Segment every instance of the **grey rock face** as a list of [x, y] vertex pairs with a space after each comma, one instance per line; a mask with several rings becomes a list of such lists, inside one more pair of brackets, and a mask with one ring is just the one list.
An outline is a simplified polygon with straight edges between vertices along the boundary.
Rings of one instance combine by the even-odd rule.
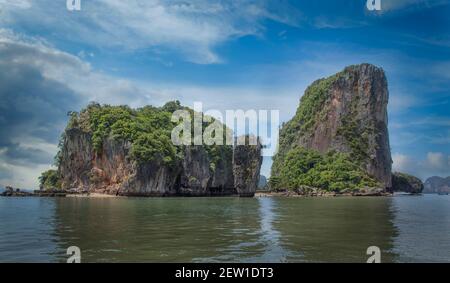
[[214, 163], [203, 146], [190, 146], [185, 148], [185, 155], [182, 162], [181, 181], [178, 187], [178, 193], [184, 195], [200, 196], [209, 195], [221, 195], [234, 194], [235, 191], [233, 187], [233, 177], [231, 167], [231, 153], [228, 157], [224, 152]]
[[96, 153], [92, 145], [92, 138], [90, 134], [84, 132], [76, 128], [66, 130], [65, 135], [66, 136], [61, 153], [61, 160], [59, 168], [63, 189], [70, 189], [75, 188], [85, 191], [91, 191], [112, 194], [118, 194], [125, 180], [128, 181], [129, 177], [135, 174], [135, 169], [133, 165], [129, 160], [128, 155], [131, 145], [125, 142], [109, 139], [104, 141], [101, 152]]
[[258, 189], [262, 189], [266, 188], [268, 182], [267, 181], [267, 177], [263, 176], [265, 175], [260, 175], [260, 179], [258, 185]]
[[[128, 196], [167, 196], [176, 195], [177, 191], [175, 187], [176, 182], [179, 175], [179, 168], [173, 168], [154, 162], [149, 162], [151, 163], [141, 164], [133, 163], [131, 173], [131, 175], [125, 177], [122, 183], [119, 182], [117, 185], [113, 185], [113, 191], [117, 190], [117, 195]], [[102, 193], [111, 193], [111, 191], [105, 191]]]
[[392, 174], [392, 191], [395, 192], [402, 192], [414, 194], [421, 194], [424, 188], [424, 185], [420, 179], [416, 177], [406, 174], [397, 172]]
[[[316, 81], [307, 91], [322, 93], [323, 101], [311, 115], [314, 117], [307, 128], [298, 111], [294, 118], [284, 126], [280, 133], [280, 137], [285, 143], [280, 145], [280, 155], [275, 158], [284, 158], [282, 154], [294, 146], [317, 150], [323, 154], [331, 150], [352, 154], [366, 171], [370, 175], [377, 179], [386, 188], [391, 188], [392, 184], [391, 172], [392, 168], [392, 161], [389, 141], [387, 108], [389, 97], [387, 80], [384, 72], [381, 68], [368, 64], [363, 64], [347, 67], [341, 72], [329, 78]], [[301, 107], [311, 109], [309, 105], [301, 105]]]
[[[255, 148], [249, 147], [236, 147], [233, 155], [232, 150], [222, 150], [213, 160], [203, 146], [188, 146], [184, 148], [184, 155], [180, 162], [172, 166], [168, 166], [155, 161], [140, 164], [130, 159], [131, 143], [110, 139], [103, 140], [101, 152], [96, 152], [93, 147], [91, 135], [76, 128], [66, 130], [64, 143], [61, 150], [59, 171], [62, 182], [62, 189], [66, 190], [75, 189], [79, 191], [83, 191], [126, 196], [208, 196], [241, 194], [247, 196], [254, 194], [259, 175], [261, 154], [260, 146]], [[240, 168], [238, 164], [246, 166], [253, 166], [250, 172], [234, 168]], [[238, 182], [235, 177], [234, 172], [237, 172]], [[239, 184], [239, 189], [235, 186]]]
[[260, 141], [258, 140], [256, 145], [240, 145], [235, 146], [233, 153], [233, 162], [234, 184], [237, 191], [240, 196], [245, 197], [253, 197], [255, 193], [258, 186], [260, 175], [260, 170], [262, 163], [262, 158], [261, 153], [262, 147]]
[[181, 177], [181, 190], [187, 189], [188, 190], [192, 190], [201, 194], [206, 194], [208, 189], [211, 177], [211, 171], [209, 166], [210, 164], [206, 150], [200, 146], [193, 146], [185, 148], [185, 156], [182, 162], [183, 170]]
[[386, 77], [382, 69], [368, 64], [363, 64], [346, 68], [332, 85], [329, 92], [330, 96], [328, 103], [329, 108], [326, 120], [318, 125], [312, 139], [306, 141], [313, 148], [323, 152], [332, 149], [343, 152], [353, 152], [352, 141], [339, 130], [345, 127], [345, 119], [353, 117], [356, 124], [354, 128], [359, 134], [353, 138], [359, 139], [365, 148], [363, 163], [368, 173], [373, 176], [387, 188], [391, 187], [391, 177], [392, 163], [389, 140], [387, 107], [389, 97]]

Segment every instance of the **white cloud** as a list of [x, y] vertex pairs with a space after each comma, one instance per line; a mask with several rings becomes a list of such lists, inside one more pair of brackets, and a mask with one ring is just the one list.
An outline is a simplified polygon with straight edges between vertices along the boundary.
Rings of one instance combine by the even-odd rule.
[[416, 121], [411, 121], [410, 125], [417, 126], [439, 126], [446, 127], [450, 126], [450, 119], [447, 117], [425, 117], [422, 119], [420, 119]]
[[60, 83], [78, 94], [82, 100], [89, 101], [93, 100], [113, 104], [129, 104], [132, 106], [144, 105], [154, 101], [159, 102], [161, 98], [155, 93], [148, 91], [146, 85], [138, 82], [132, 81], [126, 79], [113, 77], [94, 70], [90, 64], [73, 55], [59, 50], [53, 47], [46, 42], [35, 38], [23, 37], [17, 35], [8, 30], [0, 29], [0, 59], [2, 64], [10, 66], [25, 66], [32, 67], [40, 71], [44, 78], [50, 80]]
[[424, 160], [418, 160], [408, 155], [400, 154], [399, 153], [393, 154], [393, 171], [408, 173], [419, 177], [424, 180], [432, 176], [441, 176], [445, 177], [450, 176], [450, 156], [446, 156], [444, 153], [438, 152], [428, 152]]
[[28, 0], [0, 0], [0, 8], [3, 7], [9, 6], [23, 9], [27, 9], [31, 7], [31, 2]]
[[45, 165], [26, 166], [24, 165], [15, 165], [6, 163], [2, 163], [0, 158], [0, 172], [8, 172], [5, 176], [0, 175], [0, 187], [12, 186], [24, 189], [37, 189], [38, 185], [38, 178], [41, 173], [51, 168], [51, 166]]
[[37, 188], [37, 177], [43, 170], [49, 168], [57, 151], [56, 144], [66, 122], [66, 113], [70, 110], [77, 110], [88, 102], [94, 100], [104, 103], [119, 104], [128, 104], [132, 106], [139, 106], [158, 102], [158, 95], [149, 92], [144, 84], [106, 75], [96, 71], [88, 64], [77, 57], [54, 48], [40, 39], [22, 37], [7, 30], [0, 29], [0, 102], [0, 167], [0, 186], [10, 185], [28, 188]]
[[[450, 119], [447, 117], [426, 117], [422, 118], [418, 118], [417, 120], [412, 119], [408, 121], [391, 123], [390, 127], [394, 129], [407, 129], [416, 128], [420, 127], [425, 129], [431, 127], [450, 127]], [[425, 136], [416, 132], [408, 132], [404, 134], [411, 135], [407, 137], [404, 136], [399, 138], [407, 138], [409, 139], [415, 137], [420, 137], [433, 143], [442, 144], [450, 142], [450, 131], [445, 136], [438, 131], [436, 136]], [[393, 106], [390, 110], [396, 110]]]
[[137, 81], [110, 76], [97, 71], [88, 63], [75, 56], [59, 50], [40, 39], [20, 36], [4, 29], [0, 29], [0, 101], [0, 137], [0, 186], [9, 185], [28, 188], [37, 188], [37, 177], [44, 169], [48, 169], [57, 150], [56, 146], [58, 138], [66, 123], [66, 113], [70, 110], [78, 110], [90, 101], [113, 104], [125, 104], [135, 107], [151, 104], [159, 105], [170, 100], [179, 99], [184, 104], [192, 107], [194, 101], [204, 102], [204, 110], [215, 109], [223, 111], [236, 108], [236, 102], [239, 98], [239, 108], [246, 110], [251, 109], [279, 109], [295, 111], [297, 105], [290, 100], [300, 95], [296, 88], [288, 89], [277, 89], [277, 96], [272, 95], [274, 90], [262, 87], [210, 87], [191, 85], [179, 85], [172, 83], [160, 84], [147, 81]]
[[409, 171], [409, 167], [413, 164], [415, 164], [415, 161], [410, 156], [397, 153], [396, 153], [392, 155], [393, 163], [393, 171], [395, 171], [404, 172]]
[[448, 165], [448, 158], [445, 157], [443, 153], [437, 152], [429, 152], [427, 155], [426, 164], [427, 164], [433, 169], [438, 169], [446, 168]]
[[127, 50], [147, 48], [163, 48], [167, 51], [175, 50], [183, 54], [188, 61], [204, 64], [217, 63], [222, 60], [214, 51], [215, 47], [228, 40], [248, 35], [260, 35], [263, 29], [261, 21], [265, 19], [269, 19], [293, 25], [297, 23], [299, 15], [292, 7], [282, 8], [282, 4], [278, 2], [277, 9], [273, 9], [273, 2], [266, 0], [239, 0], [223, 1], [199, 0], [191, 1], [131, 0], [127, 1], [117, 0], [82, 1], [82, 10], [78, 12], [69, 12], [55, 0], [22, 1], [18, 7], [16, 1], [4, 1], [0, 2], [4, 11], [0, 23], [11, 25], [18, 24], [32, 28], [38, 26], [64, 38], [101, 47], [116, 47]]
[[410, 108], [415, 106], [420, 105], [421, 100], [417, 97], [410, 95], [405, 95], [397, 92], [397, 93], [391, 91], [390, 93], [391, 93], [389, 104], [389, 108], [394, 111], [406, 111]]

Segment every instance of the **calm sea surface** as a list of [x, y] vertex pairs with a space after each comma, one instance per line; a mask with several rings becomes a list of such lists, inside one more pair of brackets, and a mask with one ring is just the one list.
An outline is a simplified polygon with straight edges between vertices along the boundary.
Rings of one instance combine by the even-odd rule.
[[66, 251], [69, 246], [78, 246], [81, 250], [81, 262], [365, 262], [368, 257], [365, 252], [369, 246], [377, 246], [382, 250], [382, 262], [450, 262], [450, 196], [426, 195], [422, 196], [398, 196], [390, 198], [318, 198], [304, 199], [282, 198], [257, 198], [253, 199], [223, 198], [84, 199], [72, 198], [53, 199], [45, 198], [0, 198], [0, 262], [65, 262], [67, 258]]

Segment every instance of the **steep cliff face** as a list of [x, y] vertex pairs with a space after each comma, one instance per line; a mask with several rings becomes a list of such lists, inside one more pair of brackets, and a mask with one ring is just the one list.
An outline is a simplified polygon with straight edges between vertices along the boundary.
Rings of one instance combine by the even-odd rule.
[[260, 179], [258, 185], [258, 189], [263, 190], [264, 188], [265, 190], [268, 183], [267, 178], [267, 177], [263, 175], [260, 175]]
[[202, 146], [190, 146], [185, 148], [185, 152], [182, 164], [182, 168], [180, 178], [180, 184], [177, 184], [179, 194], [196, 196], [194, 195], [230, 195], [236, 193], [233, 183], [234, 177], [231, 169], [232, 163], [232, 156], [231, 151], [225, 150], [221, 151], [218, 156], [215, 163], [212, 161], [206, 149]]
[[262, 146], [259, 140], [258, 140], [256, 145], [240, 145], [235, 146], [233, 153], [233, 165], [234, 181], [234, 185], [239, 195], [249, 197], [253, 197], [255, 193], [259, 183], [261, 164], [262, 166], [262, 158], [261, 154]]
[[133, 170], [133, 166], [129, 161], [128, 155], [131, 145], [127, 142], [110, 139], [106, 140], [100, 152], [95, 151], [92, 144], [92, 135], [77, 128], [66, 129], [64, 142], [60, 154], [60, 160], [59, 171], [62, 183], [62, 188], [67, 189], [76, 188], [85, 191], [93, 191], [116, 194], [122, 184], [131, 174]]
[[300, 147], [317, 151], [323, 154], [333, 151], [349, 154], [352, 161], [359, 165], [369, 175], [376, 179], [385, 188], [392, 187], [391, 168], [392, 162], [389, 141], [387, 108], [389, 96], [386, 77], [382, 69], [369, 64], [363, 64], [347, 67], [341, 72], [331, 77], [314, 82], [306, 91], [301, 100], [300, 105], [294, 118], [283, 126], [280, 133], [280, 142], [279, 151], [274, 160], [272, 171], [272, 176], [277, 176], [281, 169], [289, 151], [296, 147]]
[[[134, 123], [133, 119], [144, 119], [138, 114], [134, 114], [124, 120], [118, 118], [118, 110], [122, 114], [123, 109], [108, 106], [107, 116], [101, 106], [95, 105], [93, 109], [85, 110], [73, 117], [64, 134], [59, 155], [59, 167], [58, 171], [61, 182], [61, 187], [66, 190], [73, 189], [80, 191], [129, 196], [208, 196], [237, 194], [241, 196], [253, 196], [258, 181], [261, 159], [261, 146], [236, 146], [185, 146], [173, 147], [170, 140], [164, 139], [158, 139], [159, 135], [145, 135], [130, 128]], [[125, 130], [143, 138], [132, 138], [128, 140], [119, 136], [113, 132], [117, 127], [121, 134]], [[156, 114], [166, 118], [166, 112], [161, 113], [153, 109], [150, 116], [147, 112], [144, 117], [151, 116], [150, 122], [158, 124], [163, 123], [155, 118]], [[98, 122], [93, 118], [107, 120], [103, 123], [114, 130], [110, 132], [106, 131], [101, 127], [96, 128]], [[144, 127], [140, 125], [135, 128], [139, 130]], [[99, 128], [105, 134], [99, 135]], [[169, 130], [173, 125], [168, 123]], [[240, 166], [245, 164], [245, 170]], [[166, 136], [167, 132], [160, 134]]]

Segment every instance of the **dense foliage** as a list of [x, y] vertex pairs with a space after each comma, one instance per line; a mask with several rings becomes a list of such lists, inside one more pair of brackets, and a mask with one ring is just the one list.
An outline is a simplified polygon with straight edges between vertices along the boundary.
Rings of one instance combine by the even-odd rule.
[[300, 104], [302, 106], [298, 108], [295, 118], [295, 121], [299, 124], [302, 131], [303, 132], [307, 131], [313, 127], [315, 123], [319, 120], [320, 113], [324, 110], [323, 106], [329, 96], [328, 94], [330, 87], [333, 82], [337, 80], [338, 76], [336, 75], [328, 78], [319, 80], [315, 82], [310, 86], [307, 89], [304, 96], [302, 96]]
[[418, 178], [414, 176], [407, 174], [398, 172], [394, 172], [392, 176], [392, 185], [393, 191], [398, 192], [403, 192], [415, 194], [419, 194], [423, 191], [424, 187], [424, 185], [422, 181]]
[[41, 190], [60, 189], [61, 185], [58, 172], [57, 170], [49, 170], [44, 172], [43, 172], [39, 178], [39, 181]]
[[270, 180], [271, 189], [296, 189], [302, 186], [308, 186], [330, 191], [355, 190], [365, 187], [376, 187], [380, 185], [354, 162], [353, 162], [348, 154], [333, 152], [323, 155], [316, 151], [298, 147], [289, 151], [280, 167], [278, 174]]
[[[92, 144], [96, 151], [100, 153], [103, 147], [103, 142], [107, 139], [123, 140], [131, 143], [130, 157], [140, 163], [154, 161], [159, 162], [165, 165], [175, 165], [177, 160], [181, 159], [183, 155], [183, 147], [174, 145], [171, 140], [171, 133], [173, 129], [177, 124], [171, 121], [173, 112], [180, 110], [188, 110], [193, 120], [194, 110], [182, 106], [178, 100], [166, 103], [163, 107], [146, 106], [138, 109], [133, 109], [127, 106], [118, 106], [102, 105], [95, 103], [89, 104], [87, 108], [78, 113], [74, 112], [70, 113], [71, 118], [68, 124], [68, 129], [73, 128], [78, 128], [84, 131], [92, 134]], [[231, 147], [215, 145], [204, 146], [209, 155], [213, 170], [215, 167], [215, 162], [218, 162], [222, 154], [231, 154]], [[206, 128], [210, 123], [204, 123], [202, 128]], [[224, 125], [224, 133], [227, 129]]]

